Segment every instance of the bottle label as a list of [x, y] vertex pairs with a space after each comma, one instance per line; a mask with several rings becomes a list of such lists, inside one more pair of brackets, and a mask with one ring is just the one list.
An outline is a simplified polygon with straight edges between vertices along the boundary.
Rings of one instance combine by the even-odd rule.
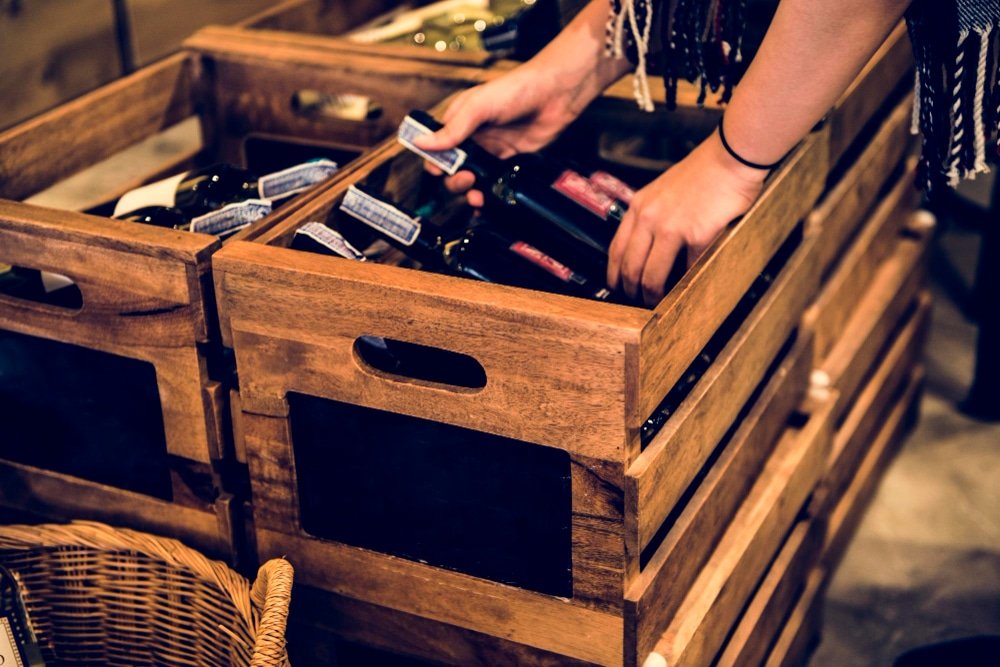
[[627, 205], [631, 205], [631, 201], [635, 195], [635, 190], [612, 174], [602, 171], [596, 171], [588, 178], [595, 188], [609, 196], [622, 202]]
[[119, 217], [132, 212], [141, 208], [153, 206], [171, 207], [175, 206], [177, 189], [189, 172], [185, 172], [132, 190], [122, 196], [116, 204], [112, 217]]
[[336, 162], [328, 159], [316, 159], [258, 178], [258, 192], [262, 199], [276, 200], [286, 198], [302, 192], [333, 175], [338, 169]]
[[607, 218], [616, 202], [612, 197], [597, 188], [592, 182], [575, 171], [566, 170], [557, 178], [552, 187], [578, 204], [602, 217]]
[[584, 278], [553, 258], [544, 253], [540, 250], [522, 241], [518, 241], [510, 246], [510, 250], [567, 283], [585, 284]]
[[463, 149], [455, 148], [445, 151], [430, 152], [419, 148], [413, 144], [413, 140], [421, 136], [425, 136], [433, 133], [431, 130], [408, 115], [400, 125], [397, 138], [400, 144], [436, 166], [449, 175], [453, 175], [457, 172], [467, 159], [467, 154]]
[[63, 288], [71, 286], [75, 284], [72, 279], [64, 275], [41, 270], [40, 277], [44, 290], [47, 294]]
[[221, 236], [230, 234], [246, 227], [271, 213], [272, 206], [269, 200], [249, 199], [244, 201], [231, 204], [217, 210], [195, 218], [191, 222], [190, 231]]
[[0, 616], [0, 666], [7, 667], [24, 667], [20, 652], [17, 647], [17, 642], [13, 628], [7, 616]]
[[419, 218], [412, 217], [390, 204], [374, 197], [352, 185], [348, 190], [339, 208], [349, 215], [375, 228], [387, 236], [406, 246], [412, 245], [419, 236], [421, 229]]
[[345, 239], [341, 234], [318, 222], [309, 222], [298, 229], [295, 235], [302, 235], [309, 238], [340, 256], [349, 259], [360, 261], [365, 261], [366, 257]]

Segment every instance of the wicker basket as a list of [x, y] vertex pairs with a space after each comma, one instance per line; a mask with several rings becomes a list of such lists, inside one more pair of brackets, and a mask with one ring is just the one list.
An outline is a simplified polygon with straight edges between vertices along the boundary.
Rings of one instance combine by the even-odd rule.
[[0, 561], [19, 577], [28, 610], [48, 664], [219, 666], [230, 665], [265, 667], [287, 665], [284, 636], [293, 579], [292, 565], [280, 558], [262, 565], [252, 589], [247, 580], [220, 562], [211, 560], [175, 540], [92, 522], [76, 522], [64, 525], [30, 525], [0, 526]]

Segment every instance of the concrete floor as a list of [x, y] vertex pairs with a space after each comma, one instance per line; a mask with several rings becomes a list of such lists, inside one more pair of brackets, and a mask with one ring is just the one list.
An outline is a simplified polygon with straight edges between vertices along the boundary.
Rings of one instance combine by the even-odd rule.
[[[933, 324], [926, 355], [928, 378], [920, 421], [882, 481], [875, 498], [829, 587], [822, 639], [809, 664], [813, 667], [891, 664], [900, 653], [923, 644], [977, 634], [1000, 634], [1000, 424], [984, 424], [967, 419], [955, 409], [955, 402], [964, 397], [972, 377], [975, 328], [964, 319], [953, 298], [943, 288], [942, 274], [933, 272], [935, 300]], [[971, 284], [978, 244], [977, 235], [954, 227], [943, 236], [938, 247], [967, 283]]]

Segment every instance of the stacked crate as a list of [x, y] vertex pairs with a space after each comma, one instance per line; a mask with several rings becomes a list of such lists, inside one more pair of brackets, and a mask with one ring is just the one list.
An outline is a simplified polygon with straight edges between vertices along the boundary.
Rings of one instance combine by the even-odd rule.
[[[89, 192], [80, 209], [111, 202], [127, 190], [157, 178], [219, 160], [244, 165], [250, 141], [304, 143], [344, 163], [393, 131], [407, 109], [432, 105], [450, 93], [481, 80], [481, 69], [423, 65], [419, 80], [405, 63], [366, 56], [332, 56], [290, 49], [253, 48], [227, 54], [187, 52], [170, 57], [0, 134], [0, 263], [65, 275], [75, 282], [78, 301], [65, 307], [0, 294], [0, 334], [8, 355], [4, 373], [18, 367], [24, 349], [46, 363], [24, 375], [39, 384], [34, 403], [27, 406], [23, 388], [5, 385], [5, 424], [8, 429], [0, 459], [0, 505], [9, 511], [50, 518], [91, 517], [181, 538], [215, 555], [234, 557], [243, 523], [231, 494], [245, 486], [232, 454], [227, 399], [233, 371], [219, 343], [209, 258], [221, 245], [215, 237], [125, 222], [24, 202], [40, 191], [135, 144], [156, 139], [161, 131], [197, 124], [200, 136], [164, 163], [135, 166], [104, 191]], [[323, 92], [378, 91], [384, 104], [382, 117], [363, 121], [301, 115], [293, 108], [292, 97], [303, 89]], [[84, 438], [82, 416], [99, 385], [111, 404], [106, 447], [93, 432]], [[122, 420], [140, 422], [145, 434], [119, 456], [110, 445]], [[80, 400], [56, 401], [68, 378], [85, 385], [89, 375], [95, 382]], [[135, 459], [141, 473], [117, 469], [125, 459]], [[102, 376], [122, 367], [123, 380], [115, 385]], [[311, 196], [304, 194], [281, 209], [283, 215]], [[257, 223], [263, 229], [277, 220], [276, 214]]]
[[[916, 202], [904, 183], [913, 176], [897, 169], [907, 152], [900, 85], [911, 59], [903, 29], [895, 32], [827, 119], [773, 174], [755, 208], [722, 236], [654, 310], [595, 303], [370, 263], [358, 264], [289, 249], [293, 231], [308, 220], [326, 220], [353, 182], [377, 182], [401, 201], [419, 187], [420, 161], [390, 141], [372, 152], [362, 165], [254, 239], [231, 244], [213, 258], [223, 338], [235, 350], [240, 376], [239, 452], [250, 466], [256, 546], [261, 558], [284, 553], [296, 563], [299, 576], [298, 623], [353, 643], [449, 664], [702, 664], [717, 660], [743, 664], [745, 655], [784, 664], [802, 654], [816, 634], [816, 608], [838, 539], [857, 512], [860, 489], [835, 490], [834, 478], [847, 469], [845, 440], [881, 457], [900, 432], [921, 376], [914, 366], [926, 305], [917, 296], [926, 230], [906, 222]], [[467, 524], [427, 534], [431, 544], [393, 540], [405, 511], [363, 531], [318, 521], [318, 514], [369, 516], [370, 505], [403, 507], [423, 489], [422, 478], [473, 495], [487, 482], [475, 459], [482, 450], [516, 461], [515, 471], [496, 469], [515, 493], [540, 492], [536, 513], [552, 522], [552, 543], [538, 544], [534, 561], [549, 574], [542, 579], [449, 558], [450, 551], [482, 535]], [[714, 363], [647, 447], [639, 443], [639, 427], [726, 320], [753, 280], [784, 245], [792, 250], [767, 294], [735, 328]], [[456, 387], [388, 374], [367, 364], [354, 343], [368, 334], [414, 343], [480, 366], [486, 382]], [[642, 117], [616, 88], [585, 113], [581, 126], [656, 127], [658, 132], [684, 133], [685, 115]], [[491, 495], [491, 506], [455, 505], [454, 519], [523, 509]], [[419, 454], [435, 436], [449, 443], [447, 459], [420, 460]], [[483, 548], [515, 561], [530, 555], [500, 541]], [[303, 642], [333, 660], [321, 635], [302, 633]], [[865, 286], [871, 278], [872, 299], [851, 302], [842, 295]], [[886, 419], [862, 418], [873, 404], [886, 407]], [[886, 336], [901, 325], [904, 335], [886, 352]], [[872, 454], [862, 464], [866, 484], [874, 479]], [[345, 482], [357, 496], [336, 497], [337, 480]], [[887, 379], [906, 378], [905, 390], [887, 389]], [[356, 487], [353, 479], [370, 477], [383, 483]], [[431, 435], [409, 441], [408, 430]]]
[[830, 165], [836, 175], [807, 223], [818, 239], [817, 261], [823, 278], [820, 294], [806, 314], [805, 324], [815, 332], [815, 368], [811, 377], [814, 393], [832, 395], [834, 428], [832, 447], [824, 466], [821, 482], [804, 516], [778, 553], [719, 659], [719, 664], [799, 664], [819, 636], [824, 590], [885, 467], [915, 418], [923, 375], [920, 358], [928, 324], [929, 298], [926, 288], [926, 254], [934, 227], [926, 212], [915, 212], [919, 201], [914, 172], [915, 141], [910, 133], [912, 101], [908, 88], [911, 54], [903, 29], [896, 30], [830, 117]]

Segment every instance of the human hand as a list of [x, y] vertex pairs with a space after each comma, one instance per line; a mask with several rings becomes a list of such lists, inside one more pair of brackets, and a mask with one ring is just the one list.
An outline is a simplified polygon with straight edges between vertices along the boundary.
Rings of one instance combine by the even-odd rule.
[[728, 224], [747, 212], [760, 194], [767, 172], [742, 165], [726, 152], [716, 131], [686, 157], [636, 193], [609, 249], [608, 284], [615, 289], [619, 284], [628, 296], [636, 298], [640, 295], [648, 306], [656, 305], [664, 296], [666, 281], [681, 250], [686, 248], [688, 265], [692, 264]]
[[[502, 77], [460, 93], [448, 108], [442, 119], [444, 127], [434, 134], [418, 138], [415, 142], [419, 148], [430, 151], [448, 150], [471, 136], [487, 150], [503, 159], [518, 153], [537, 151], [553, 140], [580, 112], [582, 108], [572, 91], [560, 86], [550, 75], [539, 68], [523, 66]], [[455, 193], [466, 192], [470, 204], [479, 207], [484, 203], [483, 193], [472, 189], [476, 182], [472, 172], [465, 170], [445, 179], [446, 188]], [[425, 168], [436, 175], [443, 173], [432, 164], [426, 163]]]

